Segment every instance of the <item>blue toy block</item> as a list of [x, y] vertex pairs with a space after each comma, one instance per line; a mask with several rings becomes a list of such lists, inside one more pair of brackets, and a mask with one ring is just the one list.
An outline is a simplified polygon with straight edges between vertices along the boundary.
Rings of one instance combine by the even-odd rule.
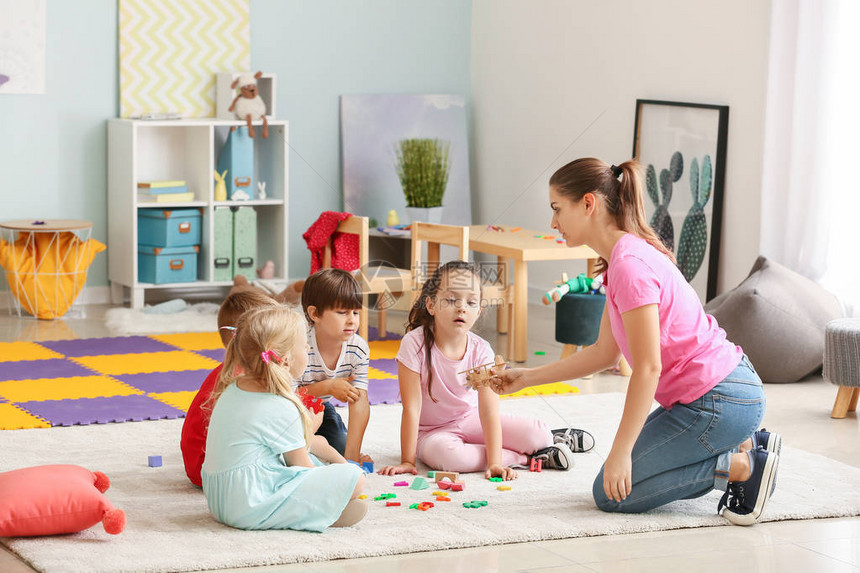
[[162, 465], [162, 457], [157, 455], [153, 455], [148, 457], [148, 463], [149, 467], [161, 467]]

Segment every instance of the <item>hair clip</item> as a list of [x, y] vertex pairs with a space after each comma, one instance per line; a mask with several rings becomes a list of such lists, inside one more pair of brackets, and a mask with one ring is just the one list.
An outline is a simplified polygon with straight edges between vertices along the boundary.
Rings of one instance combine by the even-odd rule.
[[268, 364], [274, 359], [278, 363], [282, 362], [280, 358], [275, 351], [271, 350], [267, 350], [261, 353], [261, 358], [264, 363]]
[[619, 167], [614, 164], [610, 166], [610, 170], [617, 179], [623, 172], [623, 170]]
[[236, 327], [230, 326], [221, 326], [220, 325], [219, 330], [226, 330], [230, 331], [233, 337], [235, 338], [236, 334]]

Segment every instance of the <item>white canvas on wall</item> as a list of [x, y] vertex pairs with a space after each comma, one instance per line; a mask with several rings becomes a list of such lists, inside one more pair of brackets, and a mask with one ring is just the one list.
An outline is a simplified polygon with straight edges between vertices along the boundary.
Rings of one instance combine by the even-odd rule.
[[45, 0], [0, 0], [0, 93], [31, 94], [43, 94], [45, 90], [45, 51], [46, 37]]
[[402, 223], [410, 223], [406, 211], [406, 200], [396, 171], [394, 150], [398, 140], [414, 138], [429, 138], [450, 141], [449, 159], [451, 163], [448, 183], [443, 199], [442, 223], [456, 225], [468, 225], [472, 223], [468, 144], [466, 130], [465, 97], [457, 95], [374, 94], [370, 95], [341, 95], [341, 126], [344, 202], [344, 211], [376, 219], [380, 226], [385, 226], [389, 210], [396, 210]]

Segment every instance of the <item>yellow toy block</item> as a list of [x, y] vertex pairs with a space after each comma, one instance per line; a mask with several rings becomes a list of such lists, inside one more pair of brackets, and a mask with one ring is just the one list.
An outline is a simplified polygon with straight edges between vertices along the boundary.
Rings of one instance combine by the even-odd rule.
[[216, 332], [198, 332], [194, 333], [179, 333], [149, 336], [153, 339], [186, 350], [210, 350], [219, 349], [223, 347], [220, 335]]
[[36, 343], [30, 342], [12, 342], [10, 343], [0, 343], [0, 362], [41, 360], [63, 358], [63, 355], [42, 346]]
[[131, 374], [161, 372], [213, 369], [220, 363], [212, 359], [187, 351], [170, 351], [162, 352], [93, 356], [70, 358], [75, 362], [102, 374], [109, 375]]
[[579, 393], [579, 388], [563, 382], [555, 382], [557, 383], [546, 384], [539, 386], [528, 387], [514, 393], [502, 396], [503, 399], [521, 397], [541, 395], [564, 394], [575, 394]]

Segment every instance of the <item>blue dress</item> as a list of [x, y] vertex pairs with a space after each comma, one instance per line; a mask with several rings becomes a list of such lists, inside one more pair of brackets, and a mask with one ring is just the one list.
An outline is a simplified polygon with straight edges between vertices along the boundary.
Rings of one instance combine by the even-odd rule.
[[350, 498], [363, 471], [353, 464], [324, 465], [312, 455], [315, 468], [286, 466], [282, 454], [306, 446], [300, 413], [292, 402], [278, 395], [244, 391], [234, 383], [223, 392], [212, 411], [207, 438], [205, 460], [201, 471], [203, 488], [210, 511], [219, 522], [241, 529], [291, 529], [321, 532], [337, 520]]

